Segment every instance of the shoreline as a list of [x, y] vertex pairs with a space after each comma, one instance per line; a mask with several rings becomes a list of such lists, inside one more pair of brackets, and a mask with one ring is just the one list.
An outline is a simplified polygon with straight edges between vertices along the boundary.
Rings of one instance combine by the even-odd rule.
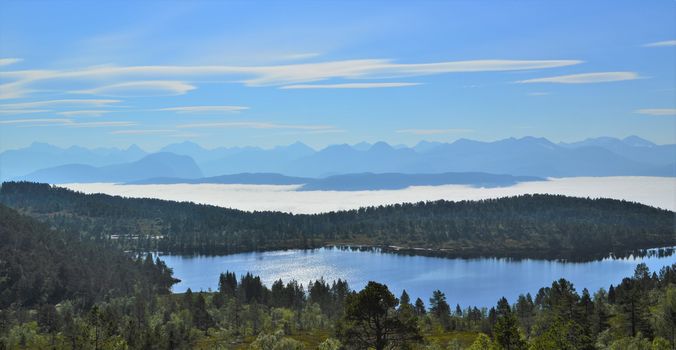
[[[511, 261], [534, 260], [568, 263], [588, 263], [607, 259], [620, 260], [642, 257], [662, 256], [666, 257], [676, 255], [676, 245], [633, 249], [617, 252], [600, 253], [591, 257], [567, 258], [551, 258], [532, 256], [498, 255], [494, 254], [488, 255], [478, 255], [466, 254], [450, 255], [451, 250], [416, 247], [408, 247], [392, 245], [387, 246], [383, 245], [361, 244], [330, 243], [309, 247], [292, 247], [276, 249], [265, 249], [225, 253], [217, 253], [211, 254], [207, 253], [149, 252], [158, 256], [178, 256], [193, 257], [204, 256], [208, 257], [219, 256], [228, 256], [241, 254], [266, 253], [280, 251], [312, 251], [320, 249], [333, 249], [380, 253], [407, 256], [427, 257], [452, 260], [456, 259], [469, 260], [492, 259]], [[134, 253], [132, 250], [127, 253]]]

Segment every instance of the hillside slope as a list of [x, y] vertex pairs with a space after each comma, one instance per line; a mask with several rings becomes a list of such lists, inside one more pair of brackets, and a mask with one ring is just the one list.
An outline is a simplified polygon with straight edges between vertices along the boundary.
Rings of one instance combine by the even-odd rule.
[[441, 201], [391, 205], [312, 215], [297, 215], [275, 212], [248, 212], [211, 206], [150, 199], [132, 199], [100, 194], [88, 195], [43, 184], [9, 182], [0, 187], [0, 202], [47, 222], [67, 228], [97, 240], [108, 240], [124, 249], [153, 250], [180, 253], [227, 253], [262, 250], [317, 247], [327, 244], [368, 245], [385, 247], [398, 246], [417, 254], [431, 254], [459, 257], [493, 256], [591, 259], [635, 249], [676, 245], [676, 225], [673, 212], [626, 201], [577, 198], [553, 195], [528, 195], [490, 200], [453, 202]]

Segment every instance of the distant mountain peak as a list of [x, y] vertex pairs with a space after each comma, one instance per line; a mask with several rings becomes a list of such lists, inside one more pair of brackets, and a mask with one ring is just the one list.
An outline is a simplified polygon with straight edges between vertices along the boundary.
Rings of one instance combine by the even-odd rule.
[[390, 145], [387, 143], [383, 141], [379, 141], [379, 142], [374, 143], [369, 150], [370, 151], [377, 151], [375, 152], [384, 151], [390, 151], [395, 149]]
[[310, 147], [308, 146], [304, 143], [300, 141], [296, 141], [289, 145], [292, 146], [303, 146]]
[[28, 148], [33, 150], [36, 151], [61, 151], [62, 149], [56, 146], [47, 143], [39, 142], [33, 142]]
[[177, 144], [187, 146], [199, 147], [202, 148], [200, 145], [194, 142], [189, 140], [186, 140]]
[[352, 148], [359, 151], [366, 151], [372, 147], [372, 144], [371, 144], [367, 142], [363, 141], [353, 145]]
[[139, 145], [133, 144], [127, 148], [127, 151], [142, 152], [146, 152], [138, 146]]
[[444, 143], [434, 141], [430, 141], [422, 140], [412, 147], [416, 152], [427, 152], [432, 150], [437, 147], [441, 146]]
[[198, 144], [187, 140], [182, 142], [170, 144], [160, 149], [159, 152], [171, 152], [179, 154], [192, 154], [196, 152], [201, 152], [206, 150]]
[[652, 142], [635, 135], [631, 135], [621, 140], [625, 143], [631, 146], [638, 147], [652, 147], [657, 145]]
[[544, 137], [525, 136], [516, 140], [520, 141], [524, 141], [540, 143], [545, 144], [553, 144], [551, 141]]
[[321, 150], [322, 152], [327, 151], [343, 151], [354, 150], [350, 145], [346, 144], [336, 144], [334, 145], [330, 145]]
[[289, 148], [296, 149], [309, 150], [314, 151], [314, 149], [306, 144], [300, 141], [297, 141], [287, 146]]

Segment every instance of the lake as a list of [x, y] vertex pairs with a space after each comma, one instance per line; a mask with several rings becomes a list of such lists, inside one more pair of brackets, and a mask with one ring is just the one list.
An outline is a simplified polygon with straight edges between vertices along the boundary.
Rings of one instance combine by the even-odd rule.
[[368, 206], [443, 199], [452, 201], [485, 199], [536, 193], [557, 194], [582, 197], [623, 199], [671, 210], [676, 210], [676, 178], [670, 177], [576, 177], [572, 178], [553, 178], [546, 181], [525, 182], [506, 187], [484, 188], [461, 185], [427, 186], [416, 186], [398, 190], [358, 191], [295, 191], [300, 186], [208, 184], [132, 185], [105, 183], [81, 183], [58, 185], [86, 193], [103, 193], [131, 197], [141, 197], [180, 201], [188, 201], [250, 211], [274, 210], [295, 213], [318, 213], [339, 210], [353, 209]]
[[571, 281], [579, 293], [585, 287], [593, 293], [601, 287], [608, 288], [610, 284], [617, 284], [625, 277], [631, 276], [637, 263], [645, 262], [652, 271], [658, 271], [661, 267], [676, 263], [676, 255], [665, 257], [652, 256], [643, 258], [613, 259], [582, 263], [574, 263], [540, 260], [513, 260], [489, 258], [473, 259], [451, 259], [391, 254], [378, 252], [348, 250], [336, 248], [323, 248], [312, 250], [293, 250], [237, 254], [222, 256], [192, 256], [162, 255], [161, 259], [174, 269], [174, 275], [183, 281], [173, 287], [174, 292], [182, 292], [189, 288], [195, 291], [211, 289], [216, 290], [220, 272], [233, 271], [239, 276], [249, 272], [259, 276], [268, 287], [276, 280], [280, 278], [286, 282], [294, 279], [306, 286], [308, 281], [323, 278], [329, 282], [340, 278], [348, 281], [352, 288], [359, 290], [370, 280], [386, 283], [397, 297], [405, 288], [414, 301], [417, 296], [427, 303], [434, 290], [439, 289], [445, 293], [449, 302], [453, 306], [458, 303], [462, 306], [493, 306], [502, 295], [514, 302], [519, 294], [529, 292], [534, 296], [541, 287], [550, 286], [553, 281], [563, 277]]
[[[299, 250], [238, 254], [223, 256], [161, 256], [182, 281], [174, 287], [174, 291], [217, 289], [218, 274], [228, 270], [240, 275], [249, 272], [259, 275], [269, 287], [276, 278], [286, 281], [294, 279], [306, 285], [308, 281], [323, 277], [327, 280], [346, 279], [354, 289], [360, 289], [370, 280], [386, 283], [397, 296], [405, 288], [413, 298], [420, 296], [426, 303], [434, 290], [439, 289], [446, 293], [450, 304], [493, 306], [501, 296], [507, 296], [512, 303], [519, 294], [529, 292], [533, 295], [542, 287], [551, 285], [553, 280], [564, 278], [571, 280], [579, 291], [586, 287], [591, 291], [614, 284], [631, 275], [638, 262], [646, 262], [652, 271], [676, 262], [676, 256], [663, 258], [653, 257], [618, 260], [609, 259], [586, 263], [568, 263], [539, 260], [471, 259], [450, 259], [340, 250], [333, 247], [309, 251]], [[545, 193], [584, 197], [602, 197], [628, 200], [671, 210], [676, 210], [676, 179], [663, 177], [577, 177], [549, 179], [545, 181], [526, 182], [507, 187], [485, 188], [457, 185], [411, 187], [399, 190], [361, 191], [295, 191], [299, 186], [204, 184], [126, 185], [105, 183], [59, 185], [87, 193], [104, 193], [129, 197], [143, 197], [192, 202], [246, 210], [274, 210], [295, 213], [318, 213], [336, 210], [353, 209], [365, 206], [429, 200], [472, 200], [510, 196], [531, 193]]]

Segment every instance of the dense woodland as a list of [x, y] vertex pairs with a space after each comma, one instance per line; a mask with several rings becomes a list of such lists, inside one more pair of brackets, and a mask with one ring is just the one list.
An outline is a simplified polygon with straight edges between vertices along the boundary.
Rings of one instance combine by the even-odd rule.
[[24, 182], [6, 182], [0, 189], [0, 202], [58, 228], [77, 233], [83, 238], [105, 245], [138, 252], [153, 251], [210, 254], [293, 248], [308, 248], [329, 245], [358, 245], [375, 246], [402, 253], [437, 255], [453, 257], [476, 257], [480, 256], [579, 259], [605, 258], [609, 253], [622, 254], [634, 249], [676, 245], [676, 225], [673, 212], [626, 201], [578, 198], [553, 195], [530, 195], [490, 200], [453, 202], [440, 201], [390, 205], [311, 215], [298, 215], [276, 212], [248, 212], [211, 206], [150, 199], [135, 199], [99, 194], [88, 195], [49, 185]]
[[442, 291], [435, 291], [428, 300], [410, 300], [405, 291], [397, 298], [382, 284], [371, 282], [361, 291], [352, 291], [346, 281], [315, 281], [305, 285], [292, 281], [278, 281], [270, 286], [263, 285], [258, 277], [248, 274], [241, 277], [226, 271], [220, 276], [218, 291], [170, 294], [171, 270], [150, 256], [128, 256], [116, 249], [46, 225], [0, 205], [0, 349], [253, 349], [274, 350], [297, 349], [508, 349], [618, 349], [668, 350], [676, 348], [676, 263], [653, 273], [643, 264], [637, 266], [634, 274], [617, 285], [591, 293], [587, 290], [577, 291], [571, 283], [563, 279], [541, 289], [533, 296], [526, 294], [511, 302], [503, 298], [489, 309], [458, 305], [447, 299]]

